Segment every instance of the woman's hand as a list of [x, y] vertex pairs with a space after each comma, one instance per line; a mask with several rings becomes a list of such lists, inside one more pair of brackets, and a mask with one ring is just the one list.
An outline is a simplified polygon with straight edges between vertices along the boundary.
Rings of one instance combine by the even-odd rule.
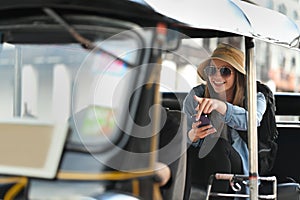
[[188, 132], [188, 136], [191, 141], [194, 142], [195, 142], [200, 139], [204, 138], [210, 134], [215, 133], [216, 131], [216, 130], [211, 124], [203, 126], [198, 128], [198, 127], [201, 123], [201, 121], [198, 121], [192, 124], [192, 129]]
[[215, 110], [220, 113], [220, 114], [225, 115], [227, 108], [227, 106], [225, 102], [216, 99], [208, 98], [201, 98], [195, 95], [194, 96], [194, 100], [198, 102], [198, 104], [196, 108], [194, 109], [197, 111], [196, 120], [200, 120], [199, 119], [202, 113], [208, 114]]
[[169, 181], [171, 177], [171, 171], [169, 167], [165, 164], [160, 162], [156, 162], [158, 163], [155, 163], [155, 173], [159, 178], [160, 179], [159, 186], [161, 187], [167, 184], [168, 180]]

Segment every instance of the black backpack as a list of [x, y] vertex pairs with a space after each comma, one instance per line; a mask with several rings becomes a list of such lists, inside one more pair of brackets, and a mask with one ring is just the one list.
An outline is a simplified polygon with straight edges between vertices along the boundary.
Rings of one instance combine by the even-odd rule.
[[[277, 154], [278, 146], [276, 142], [277, 136], [278, 138], [278, 133], [276, 125], [275, 113], [276, 109], [274, 96], [271, 90], [265, 85], [257, 81], [257, 92], [260, 92], [264, 94], [266, 100], [267, 106], [261, 122], [257, 132], [258, 134], [258, 161], [259, 159], [258, 166], [260, 175], [266, 175], [272, 170]], [[241, 138], [248, 144], [248, 136], [247, 132], [243, 131], [239, 131]], [[244, 105], [247, 106], [247, 104]]]

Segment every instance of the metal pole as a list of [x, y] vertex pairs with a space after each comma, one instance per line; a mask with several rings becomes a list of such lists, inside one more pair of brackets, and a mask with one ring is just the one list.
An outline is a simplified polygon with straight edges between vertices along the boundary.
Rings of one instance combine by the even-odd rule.
[[248, 113], [248, 136], [249, 158], [249, 178], [250, 200], [258, 200], [258, 161], [257, 138], [257, 126], [256, 121], [257, 105], [256, 94], [257, 96], [256, 81], [256, 69], [254, 55], [254, 40], [251, 38], [246, 38], [245, 42], [246, 50], [246, 61], [247, 83], [247, 91]]
[[18, 47], [16, 47], [15, 50], [15, 58], [14, 75], [14, 93], [13, 112], [13, 116], [16, 117], [20, 117], [21, 115], [21, 98], [22, 94], [21, 87], [22, 76], [21, 62], [21, 49]]

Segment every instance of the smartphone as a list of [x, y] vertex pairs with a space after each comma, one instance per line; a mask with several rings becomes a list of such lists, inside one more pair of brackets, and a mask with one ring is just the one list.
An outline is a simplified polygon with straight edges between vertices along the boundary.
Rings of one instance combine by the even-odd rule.
[[[197, 127], [199, 128], [203, 126], [211, 124], [210, 123], [210, 119], [209, 121], [208, 115], [204, 114], [203, 114], [199, 117], [201, 118], [197, 121], [201, 121], [201, 124]], [[192, 115], [194, 116], [190, 116], [193, 118], [193, 122], [196, 122], [196, 118], [195, 120], [196, 115]]]

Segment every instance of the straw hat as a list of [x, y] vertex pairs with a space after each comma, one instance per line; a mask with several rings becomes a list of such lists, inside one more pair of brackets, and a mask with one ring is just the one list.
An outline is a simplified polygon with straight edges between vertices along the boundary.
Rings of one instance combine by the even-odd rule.
[[245, 75], [246, 73], [244, 66], [244, 54], [241, 50], [234, 47], [228, 44], [220, 43], [217, 47], [213, 52], [210, 58], [209, 58], [200, 64], [197, 70], [197, 71], [199, 75], [203, 80], [207, 80], [207, 77], [205, 73], [204, 72], [204, 68], [209, 65], [209, 64], [212, 59], [216, 59], [224, 61], [228, 63], [236, 69], [236, 70]]

